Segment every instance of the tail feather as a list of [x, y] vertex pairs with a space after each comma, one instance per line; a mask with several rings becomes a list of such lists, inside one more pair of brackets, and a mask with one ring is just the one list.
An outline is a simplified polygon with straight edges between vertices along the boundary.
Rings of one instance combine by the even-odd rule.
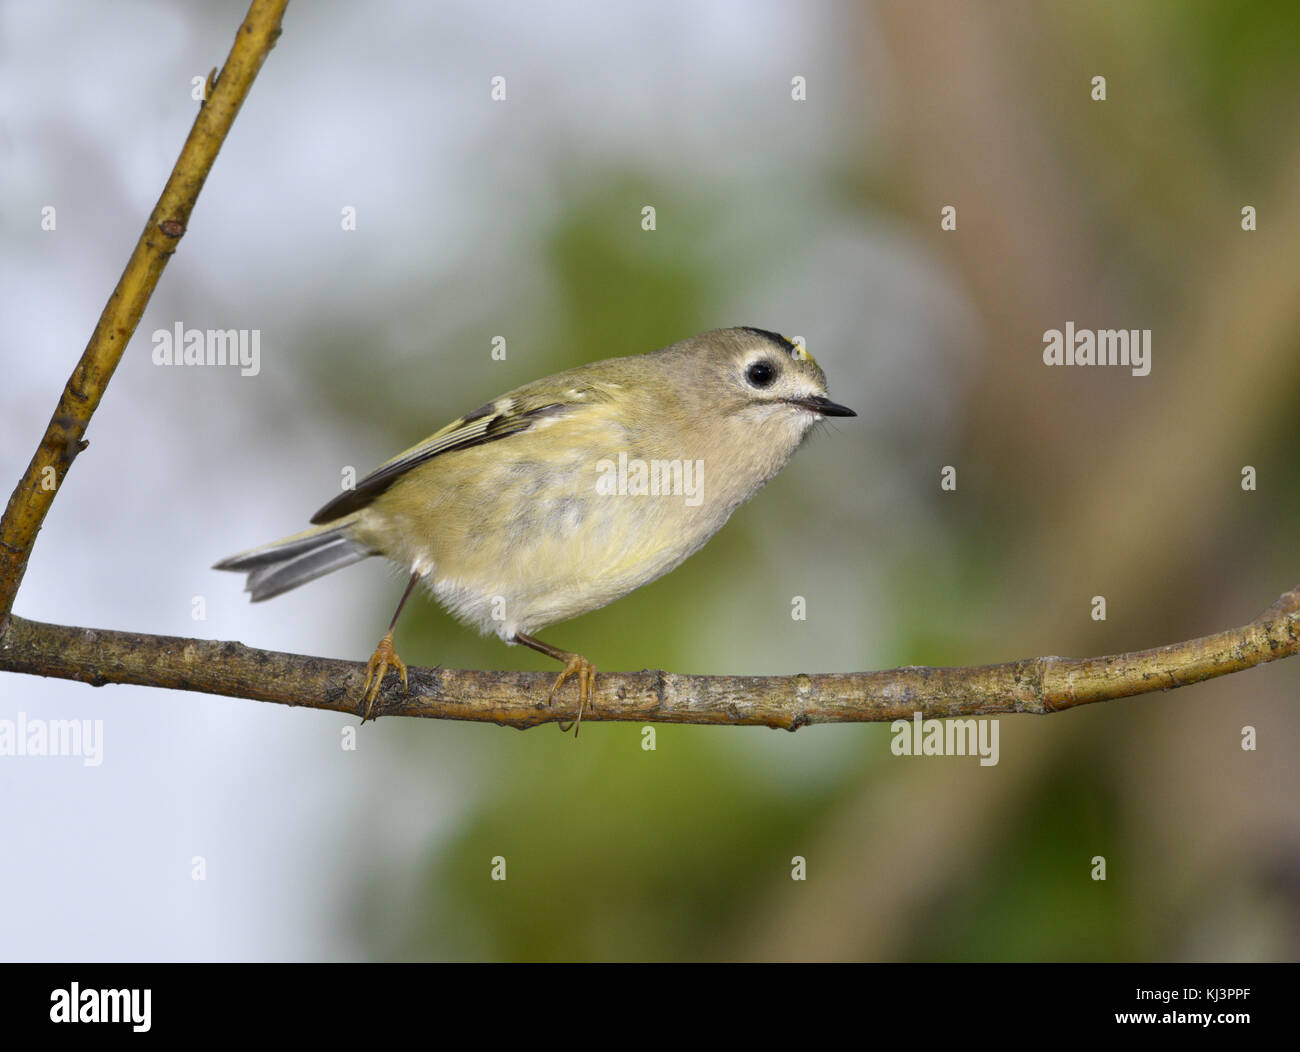
[[248, 572], [245, 588], [251, 595], [251, 601], [256, 602], [274, 597], [331, 572], [376, 554], [373, 549], [350, 538], [344, 530], [350, 524], [347, 520], [309, 530], [230, 557], [214, 565], [213, 569]]

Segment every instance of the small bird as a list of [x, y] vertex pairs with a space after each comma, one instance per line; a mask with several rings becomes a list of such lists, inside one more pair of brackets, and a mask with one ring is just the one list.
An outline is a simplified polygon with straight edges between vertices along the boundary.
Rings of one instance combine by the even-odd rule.
[[578, 677], [577, 727], [590, 704], [597, 670], [584, 656], [544, 643], [534, 632], [601, 607], [673, 569], [704, 545], [734, 512], [780, 470], [819, 419], [857, 415], [828, 398], [824, 372], [803, 346], [767, 329], [740, 327], [710, 331], [655, 351], [590, 363], [526, 384], [476, 409], [390, 460], [322, 507], [311, 519], [313, 528], [218, 562], [214, 569], [245, 572], [252, 602], [264, 600], [376, 554], [407, 568], [410, 579], [387, 630], [368, 662], [362, 695], [368, 720], [390, 666], [407, 685], [407, 668], [394, 650], [394, 627], [416, 583], [422, 581], [455, 618], [565, 663], [546, 700], [551, 707], [565, 681]]

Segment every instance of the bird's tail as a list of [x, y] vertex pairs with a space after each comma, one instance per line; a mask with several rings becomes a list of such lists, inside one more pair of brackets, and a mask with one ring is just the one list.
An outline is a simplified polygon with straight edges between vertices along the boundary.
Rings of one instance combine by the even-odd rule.
[[350, 537], [346, 528], [352, 524], [352, 517], [347, 517], [226, 558], [214, 565], [214, 569], [248, 573], [245, 588], [251, 595], [251, 601], [256, 602], [274, 597], [331, 572], [376, 554], [374, 550]]

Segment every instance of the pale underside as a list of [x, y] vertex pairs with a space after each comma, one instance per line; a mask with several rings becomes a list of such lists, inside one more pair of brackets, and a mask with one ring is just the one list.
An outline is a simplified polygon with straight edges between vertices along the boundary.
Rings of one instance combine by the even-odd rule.
[[[741, 414], [729, 425], [745, 429], [748, 440], [724, 463], [713, 449], [685, 443], [678, 431], [649, 425], [632, 434], [609, 403], [595, 401], [536, 421], [526, 433], [438, 455], [403, 475], [357, 514], [347, 533], [417, 574], [455, 617], [506, 640], [601, 607], [665, 573], [701, 547], [749, 497], [780, 469], [815, 419], [812, 414], [791, 409]], [[621, 453], [630, 461], [682, 464], [702, 491], [649, 494], [601, 491]]]

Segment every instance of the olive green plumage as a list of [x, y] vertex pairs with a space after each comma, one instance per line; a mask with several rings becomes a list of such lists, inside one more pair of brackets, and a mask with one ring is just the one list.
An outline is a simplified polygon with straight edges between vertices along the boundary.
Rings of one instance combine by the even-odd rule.
[[591, 363], [526, 384], [468, 414], [383, 465], [318, 511], [312, 529], [219, 562], [216, 568], [246, 572], [253, 600], [269, 598], [369, 555], [383, 555], [416, 574], [454, 615], [507, 641], [602, 606], [671, 570], [705, 543], [739, 506], [780, 470], [820, 417], [853, 413], [827, 399], [824, 372], [804, 349], [765, 329], [735, 328], [711, 331], [654, 352]]

